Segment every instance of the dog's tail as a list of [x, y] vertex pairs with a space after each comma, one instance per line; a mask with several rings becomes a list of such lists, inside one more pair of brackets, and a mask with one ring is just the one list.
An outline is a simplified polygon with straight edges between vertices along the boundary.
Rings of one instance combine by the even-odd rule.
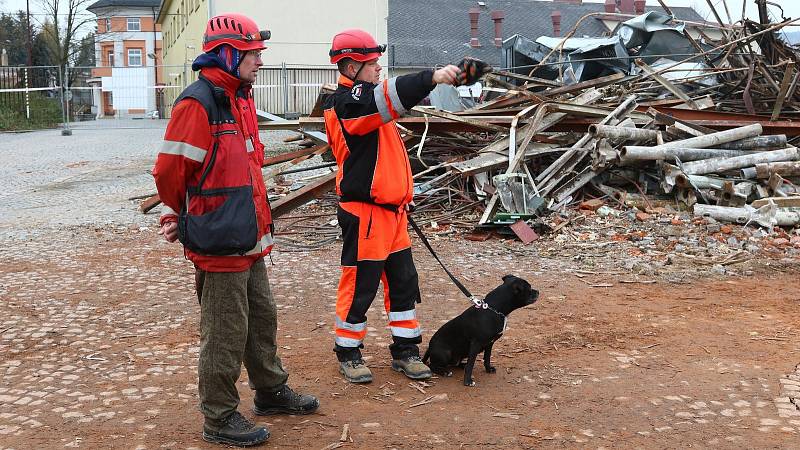
[[430, 354], [430, 345], [426, 350], [422, 359], [423, 363], [427, 364]]

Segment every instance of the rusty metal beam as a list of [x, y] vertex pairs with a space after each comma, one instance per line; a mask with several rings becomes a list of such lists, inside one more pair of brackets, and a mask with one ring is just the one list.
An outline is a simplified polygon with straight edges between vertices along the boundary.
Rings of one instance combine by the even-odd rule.
[[331, 190], [335, 187], [335, 181], [337, 172], [333, 172], [310, 183], [298, 190], [293, 192], [286, 196], [279, 199], [271, 204], [272, 217], [275, 218], [285, 214], [294, 209], [316, 198], [320, 197]]
[[307, 148], [289, 152], [266, 158], [265, 159], [261, 167], [266, 167], [272, 165], [290, 161], [300, 157], [307, 156], [319, 152], [324, 152], [329, 148], [328, 144], [323, 144], [315, 146]]
[[784, 134], [788, 136], [800, 136], [800, 121], [783, 120], [773, 121], [767, 116], [696, 110], [681, 109], [659, 106], [651, 106], [660, 112], [678, 119], [689, 121], [695, 124], [704, 126], [718, 130], [722, 130], [739, 127], [750, 124], [757, 123], [762, 125], [764, 134]]

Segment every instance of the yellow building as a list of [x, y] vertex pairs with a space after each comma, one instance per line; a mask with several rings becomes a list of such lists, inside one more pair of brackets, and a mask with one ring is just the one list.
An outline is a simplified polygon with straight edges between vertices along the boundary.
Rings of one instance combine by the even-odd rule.
[[[300, 106], [309, 104], [308, 97], [315, 98], [322, 83], [335, 82], [336, 76], [328, 56], [331, 40], [335, 33], [346, 28], [361, 28], [373, 34], [378, 42], [387, 43], [388, 0], [353, 0], [343, 3], [344, 8], [336, 8], [334, 2], [315, 0], [295, 0], [289, 1], [267, 0], [162, 0], [157, 20], [163, 32], [164, 75], [166, 83], [176, 87], [167, 91], [167, 104], [171, 105], [183, 87], [196, 80], [196, 73], [191, 72], [191, 63], [202, 50], [202, 38], [207, 20], [211, 17], [227, 12], [241, 13], [251, 17], [261, 28], [271, 30], [272, 36], [263, 55], [265, 67], [255, 86], [257, 107], [274, 112], [307, 112]], [[387, 61], [380, 61], [385, 67]]]

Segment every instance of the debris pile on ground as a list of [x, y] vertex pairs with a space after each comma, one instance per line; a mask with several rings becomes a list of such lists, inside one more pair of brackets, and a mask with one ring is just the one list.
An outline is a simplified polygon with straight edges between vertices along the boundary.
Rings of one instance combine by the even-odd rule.
[[[717, 41], [704, 36], [700, 43], [665, 15], [649, 13], [624, 23], [630, 32], [618, 31], [614, 37], [626, 50], [616, 59], [605, 58], [602, 70], [584, 67], [597, 59], [579, 52], [567, 37], [553, 41], [549, 53], [525, 75], [497, 70], [485, 80], [497, 96], [463, 111], [451, 112], [420, 106], [413, 108], [411, 115], [397, 119], [414, 168], [416, 212], [428, 224], [482, 229], [508, 226], [525, 243], [536, 239], [540, 234], [567, 226], [557, 219], [577, 207], [605, 215], [610, 206], [629, 211], [633, 199], [639, 208], [631, 213], [645, 221], [657, 202], [721, 222], [788, 227], [800, 224], [800, 191], [794, 182], [800, 181], [800, 155], [793, 144], [800, 140], [800, 123], [789, 120], [800, 112], [798, 50], [783, 43], [775, 32], [795, 21], [757, 23], [746, 20], [733, 25], [716, 25]], [[277, 215], [333, 188], [336, 170], [275, 201]], [[660, 58], [653, 65], [652, 48], [656, 34], [668, 49], [678, 38], [696, 51], [680, 61]], [[313, 115], [293, 123], [264, 124], [263, 128], [295, 128], [308, 135], [325, 130], [322, 118]], [[537, 70], [559, 68], [557, 79], [537, 78]], [[311, 148], [320, 152], [326, 145]]]

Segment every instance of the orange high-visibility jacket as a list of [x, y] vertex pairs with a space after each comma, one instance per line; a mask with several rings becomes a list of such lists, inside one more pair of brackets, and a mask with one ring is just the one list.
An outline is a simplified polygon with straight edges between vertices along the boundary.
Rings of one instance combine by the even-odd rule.
[[[261, 168], [264, 158], [264, 147], [259, 138], [255, 108], [249, 85], [243, 88], [241, 80], [215, 67], [201, 69], [201, 76], [223, 90], [228, 100], [232, 117], [219, 121], [209, 118], [207, 111], [198, 99], [191, 94], [194, 85], [189, 86], [176, 104], [166, 130], [165, 137], [152, 172], [160, 198], [164, 205], [161, 222], [177, 221], [178, 215], [187, 199], [187, 186], [197, 186], [203, 172], [209, 166], [216, 135], [218, 146], [212, 167], [203, 183], [202, 189], [221, 189], [252, 184], [252, 200], [254, 204], [258, 231], [255, 246], [242, 254], [215, 256], [200, 254], [184, 248], [185, 255], [202, 270], [214, 272], [231, 272], [247, 270], [253, 262], [269, 253], [273, 244], [271, 229], [272, 220]], [[221, 198], [193, 197], [188, 206], [188, 211], [193, 214], [204, 214], [220, 206]]]
[[424, 99], [435, 86], [432, 80], [433, 71], [427, 70], [421, 72], [388, 79], [377, 85], [362, 81], [353, 81], [343, 76], [339, 77], [337, 90], [326, 102], [324, 114], [327, 136], [339, 168], [336, 182], [337, 192], [342, 202], [359, 201], [390, 207], [400, 207], [411, 202], [413, 198], [413, 180], [406, 148], [393, 121]]

